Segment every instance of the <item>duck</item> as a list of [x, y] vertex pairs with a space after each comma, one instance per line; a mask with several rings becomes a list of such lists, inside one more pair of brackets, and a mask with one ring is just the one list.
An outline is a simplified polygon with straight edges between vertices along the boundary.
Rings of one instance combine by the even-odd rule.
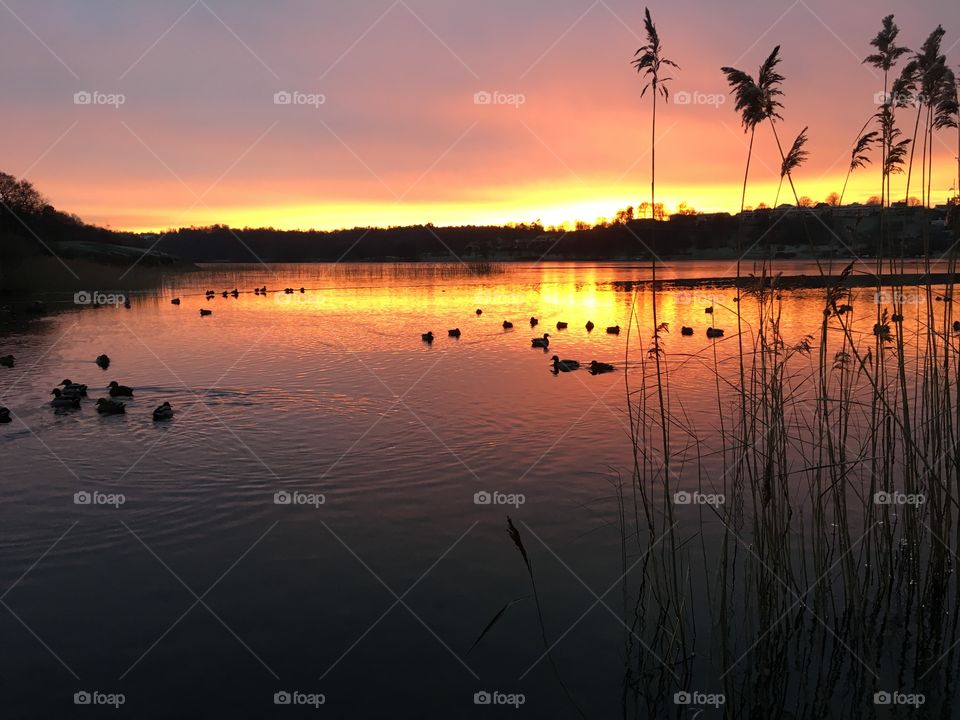
[[0, 406], [0, 424], [11, 423], [10, 410], [5, 407]]
[[133, 397], [133, 389], [127, 386], [118, 385], [117, 381], [111, 381], [107, 388], [111, 397]]
[[104, 398], [99, 398], [96, 403], [97, 412], [101, 414], [125, 414], [125, 403], [119, 402]]
[[305, 293], [305, 288], [303, 287], [302, 286], [299, 290], [300, 293], [303, 294]]
[[538, 318], [532, 316], [530, 319], [530, 326], [533, 327], [538, 326], [539, 322]]
[[180, 298], [174, 298], [171, 300], [171, 304], [178, 306], [182, 303], [181, 302]]
[[554, 372], [570, 372], [580, 368], [580, 362], [573, 360], [561, 360], [556, 354], [552, 358]]
[[506, 321], [505, 319], [502, 324], [503, 329], [511, 329], [514, 327], [512, 322]]
[[79, 408], [81, 401], [80, 397], [64, 395], [59, 388], [55, 388], [51, 393], [54, 397], [50, 404], [51, 407], [58, 408]]
[[64, 389], [64, 394], [75, 394], [81, 396], [87, 396], [88, 385], [75, 383], [68, 379], [64, 379], [61, 383]]
[[724, 336], [724, 329], [714, 328], [712, 327], [707, 329], [706, 334], [708, 338], [719, 338]]
[[556, 325], [557, 330], [564, 330], [568, 328], [568, 323], [566, 322], [558, 321]]
[[448, 336], [451, 337], [457, 338], [461, 337], [461, 331], [458, 327], [454, 329], [448, 330]]
[[592, 331], [595, 327], [594, 323], [591, 322], [593, 321], [588, 321], [585, 326], [586, 329], [588, 333]]
[[682, 336], [690, 336], [694, 335], [694, 328], [686, 326], [682, 326], [681, 331]]
[[109, 356], [105, 354], [101, 354], [95, 360], [96, 364], [104, 370], [108, 368], [111, 362]]
[[891, 320], [894, 322], [903, 322], [903, 315], [901, 314], [895, 313], [891, 315]]
[[165, 402], [153, 410], [153, 421], [162, 421], [172, 419], [174, 412], [169, 402]]
[[254, 289], [254, 294], [256, 295], [260, 295], [260, 288], [258, 287]]
[[12, 355], [7, 355], [0, 357], [0, 366], [9, 368], [13, 368], [15, 364], [15, 357]]
[[131, 303], [129, 299], [125, 299], [124, 301], [124, 305], [125, 309], [131, 309]]
[[231, 294], [234, 298], [238, 298], [239, 297], [239, 293], [238, 289], [235, 288], [231, 293]]
[[421, 335], [421, 337], [424, 342], [431, 343], [433, 342], [434, 338], [432, 331], [428, 331], [428, 332]]
[[608, 334], [619, 335], [621, 331], [621, 330], [619, 325], [615, 326], [607, 327], [606, 331]]
[[260, 289], [260, 293], [263, 295], [266, 295], [267, 293], [267, 288], [266, 286], [262, 286]]
[[546, 349], [549, 345], [549, 334], [545, 333], [542, 338], [533, 338], [531, 342], [532, 342], [532, 347], [537, 348], [542, 348]]
[[482, 315], [483, 313], [482, 309], [480, 309], [478, 308], [475, 312], [476, 316], [478, 317]]
[[228, 290], [227, 292], [226, 290], [222, 292], [222, 296], [223, 298], [227, 298], [229, 295]]
[[599, 362], [593, 359], [590, 364], [589, 372], [594, 375], [614, 372], [615, 368], [612, 364]]
[[210, 316], [213, 314], [213, 311], [208, 309], [200, 309], [200, 315], [201, 317]]

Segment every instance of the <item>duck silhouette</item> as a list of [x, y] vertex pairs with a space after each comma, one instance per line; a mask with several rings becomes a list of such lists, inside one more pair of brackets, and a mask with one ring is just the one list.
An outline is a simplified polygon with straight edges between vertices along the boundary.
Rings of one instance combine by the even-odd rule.
[[72, 394], [80, 396], [86, 396], [88, 388], [87, 385], [74, 383], [69, 379], [65, 379], [60, 383], [63, 388], [63, 393], [68, 395]]
[[552, 358], [554, 372], [570, 372], [579, 369], [580, 365], [579, 361], [566, 359], [562, 360], [556, 354]]
[[172, 419], [174, 414], [172, 407], [169, 402], [165, 402], [153, 410], [153, 421], [162, 421]]
[[120, 385], [115, 381], [111, 381], [107, 388], [111, 397], [133, 397], [133, 389], [127, 386]]
[[55, 388], [51, 393], [54, 397], [50, 404], [51, 407], [58, 408], [80, 408], [81, 400], [79, 396], [68, 396], [63, 394], [59, 388]]
[[125, 403], [119, 402], [104, 398], [99, 398], [96, 403], [97, 412], [101, 414], [125, 414]]
[[593, 359], [590, 364], [589, 372], [593, 375], [614, 372], [615, 368], [612, 364], [599, 362]]

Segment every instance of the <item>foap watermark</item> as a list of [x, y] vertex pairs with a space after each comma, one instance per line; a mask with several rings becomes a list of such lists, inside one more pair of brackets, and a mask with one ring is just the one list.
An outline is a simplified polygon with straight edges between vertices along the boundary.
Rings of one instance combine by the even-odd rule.
[[681, 291], [674, 294], [674, 302], [678, 305], [686, 305], [697, 306], [702, 305], [706, 307], [713, 307], [715, 303], [714, 298], [704, 296], [693, 292], [685, 291]]
[[887, 492], [881, 491], [874, 494], [874, 503], [878, 505], [913, 505], [917, 506], [925, 504], [926, 498], [924, 494], [917, 493], [915, 494], [905, 493], [895, 490]]
[[502, 105], [511, 106], [517, 109], [526, 103], [526, 96], [521, 93], [506, 93], [498, 91], [479, 91], [474, 94], [474, 105]]
[[272, 98], [275, 105], [286, 106], [307, 106], [317, 109], [326, 104], [326, 96], [321, 93], [307, 93], [299, 91], [277, 91]]
[[518, 709], [525, 703], [525, 695], [521, 693], [506, 693], [494, 690], [495, 691], [481, 691], [474, 693], [473, 700], [475, 705], [508, 706]]
[[497, 289], [487, 288], [479, 289], [472, 295], [472, 301], [477, 307], [482, 308], [487, 305], [497, 305], [501, 307], [508, 307], [512, 309], [517, 310], [529, 304], [530, 300], [529, 296], [522, 293], [506, 292]]
[[106, 93], [98, 91], [82, 91], [74, 92], [73, 99], [74, 105], [91, 106], [108, 106], [117, 109], [126, 103], [126, 98], [124, 94], [120, 93]]
[[493, 492], [481, 491], [474, 494], [473, 498], [475, 505], [505, 505], [517, 508], [525, 504], [526, 500], [525, 495], [520, 493], [513, 493], [509, 494], [496, 491]]
[[89, 306], [112, 306], [117, 307], [126, 304], [128, 300], [125, 294], [117, 292], [106, 292], [95, 290], [91, 291], [83, 290], [74, 293], [74, 302], [76, 305]]
[[722, 494], [706, 494], [695, 491], [691, 493], [686, 491], [679, 491], [674, 493], [673, 498], [674, 504], [681, 505], [707, 505], [715, 507], [725, 504], [725, 496]]
[[73, 496], [73, 502], [75, 505], [92, 506], [109, 506], [117, 509], [126, 503], [126, 498], [124, 494], [120, 493], [105, 493], [97, 491], [89, 491], [84, 490], [76, 492]]
[[297, 706], [304, 707], [312, 707], [316, 709], [325, 704], [326, 698], [324, 694], [320, 693], [309, 693], [293, 690], [295, 691], [279, 691], [274, 693], [273, 700], [275, 705]]
[[919, 293], [909, 293], [897, 291], [882, 291], [873, 293], [874, 303], [878, 305], [893, 304], [914, 305], [921, 303], [921, 297]]
[[298, 291], [293, 293], [281, 292], [274, 293], [273, 300], [275, 304], [286, 307], [297, 306], [317, 306], [325, 303], [324, 299], [322, 295], [309, 295], [303, 294]]
[[924, 94], [910, 93], [900, 93], [886, 92], [881, 90], [874, 93], [873, 100], [875, 105], [880, 106], [891, 105], [899, 107], [905, 107], [910, 106], [917, 108], [925, 103]]
[[874, 705], [890, 706], [895, 705], [910, 706], [917, 708], [925, 703], [925, 695], [920, 693], [905, 693], [897, 691], [879, 691], [873, 694]]
[[673, 94], [673, 101], [675, 105], [704, 105], [719, 108], [726, 103], [726, 95], [722, 93], [706, 93], [698, 91], [679, 91]]
[[318, 508], [326, 502], [325, 495], [318, 493], [306, 493], [298, 491], [288, 491], [282, 490], [276, 492], [273, 497], [273, 501], [275, 505], [293, 506], [309, 506]]
[[107, 293], [95, 290], [88, 291], [83, 290], [74, 294], [74, 302], [76, 305], [89, 306], [101, 306], [110, 305], [117, 307], [124, 305], [127, 301], [126, 295], [119, 293]]
[[124, 693], [106, 693], [99, 691], [84, 691], [75, 692], [73, 696], [73, 701], [75, 705], [109, 706], [116, 709], [125, 704], [126, 700]]
[[718, 708], [725, 704], [725, 695], [722, 693], [706, 693], [698, 691], [679, 691], [674, 694], [673, 700], [676, 705]]

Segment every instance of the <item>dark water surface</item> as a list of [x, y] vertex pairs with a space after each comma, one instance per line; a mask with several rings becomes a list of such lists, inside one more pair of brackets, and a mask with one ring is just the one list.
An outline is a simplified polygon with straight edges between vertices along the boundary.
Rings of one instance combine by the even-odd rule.
[[[646, 266], [607, 264], [515, 265], [481, 276], [454, 266], [213, 266], [171, 278], [162, 292], [132, 298], [131, 309], [50, 304], [56, 311], [0, 338], [0, 353], [18, 357], [15, 369], [0, 369], [1, 402], [16, 418], [0, 428], [0, 717], [320, 717], [343, 718], [576, 717], [546, 657], [534, 605], [528, 598], [512, 606], [469, 655], [474, 640], [503, 605], [531, 593], [526, 568], [505, 530], [508, 513], [522, 533], [535, 573], [559, 675], [592, 718], [621, 716], [624, 641], [621, 546], [613, 484], [619, 472], [628, 483], [633, 465], [625, 398], [624, 359], [632, 295], [613, 282], [649, 277]], [[660, 300], [672, 395], [708, 451], [719, 420], [717, 393], [730, 393], [718, 376], [734, 372], [736, 315], [732, 289], [665, 290]], [[796, 342], [820, 327], [822, 289], [785, 295], [782, 333]], [[47, 406], [50, 389], [65, 377], [91, 386], [90, 397], [79, 411], [56, 412]], [[110, 379], [136, 388], [124, 416], [100, 416], [92, 405]], [[615, 363], [612, 375], [551, 374], [553, 353], [567, 358]], [[730, 262], [672, 264], [661, 276], [691, 278], [730, 275]], [[74, 692], [124, 693], [121, 711], [74, 705]], [[323, 693], [322, 708], [277, 707], [275, 692]], [[524, 694], [520, 709], [474, 705], [480, 691]], [[75, 492], [123, 493], [120, 507], [74, 504]], [[523, 494], [520, 507], [475, 504], [476, 492]], [[280, 491], [323, 496], [323, 504], [276, 504]], [[715, 343], [705, 337], [710, 303], [728, 337]], [[153, 423], [150, 411], [165, 400], [177, 410], [173, 422]], [[649, 289], [636, 298], [644, 329], [650, 326]], [[203, 291], [236, 288], [240, 298], [204, 300]], [[786, 274], [816, 273], [810, 263], [783, 262]], [[550, 352], [530, 348], [530, 337], [550, 332]], [[298, 288], [296, 293], [251, 294], [260, 285]], [[873, 301], [868, 303], [859, 332], [871, 332]], [[92, 362], [102, 352], [113, 358], [106, 372]], [[800, 359], [795, 380], [800, 389], [807, 378]], [[419, 339], [429, 329], [438, 336], [431, 347]], [[695, 336], [681, 337], [680, 325], [695, 327]], [[625, 329], [618, 337], [604, 331], [617, 323]]]

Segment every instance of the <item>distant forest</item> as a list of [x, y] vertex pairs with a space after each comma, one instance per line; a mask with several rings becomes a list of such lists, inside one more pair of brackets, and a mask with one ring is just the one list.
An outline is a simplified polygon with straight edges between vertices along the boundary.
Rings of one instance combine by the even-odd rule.
[[[223, 225], [199, 228], [183, 228], [158, 234], [119, 232], [85, 223], [79, 217], [56, 210], [30, 183], [0, 172], [0, 279], [30, 256], [53, 255], [129, 265], [133, 260], [147, 266], [180, 263], [227, 262], [360, 261], [486, 259], [516, 260], [563, 259], [646, 259], [655, 254], [662, 258], [735, 256], [739, 249], [755, 257], [791, 257], [871, 254], [878, 235], [880, 207], [872, 205], [761, 208], [736, 216], [725, 213], [702, 214], [687, 208], [666, 218], [660, 206], [654, 214], [639, 204], [640, 220], [629, 207], [616, 213], [614, 219], [589, 226], [580, 222], [573, 231], [544, 227], [538, 223], [497, 226], [358, 228], [334, 231], [283, 231], [270, 228], [236, 230]], [[939, 254], [948, 249], [958, 236], [957, 204], [954, 200], [946, 209], [932, 210], [905, 206], [886, 208], [889, 242], [907, 254], [918, 254], [926, 247]]]

